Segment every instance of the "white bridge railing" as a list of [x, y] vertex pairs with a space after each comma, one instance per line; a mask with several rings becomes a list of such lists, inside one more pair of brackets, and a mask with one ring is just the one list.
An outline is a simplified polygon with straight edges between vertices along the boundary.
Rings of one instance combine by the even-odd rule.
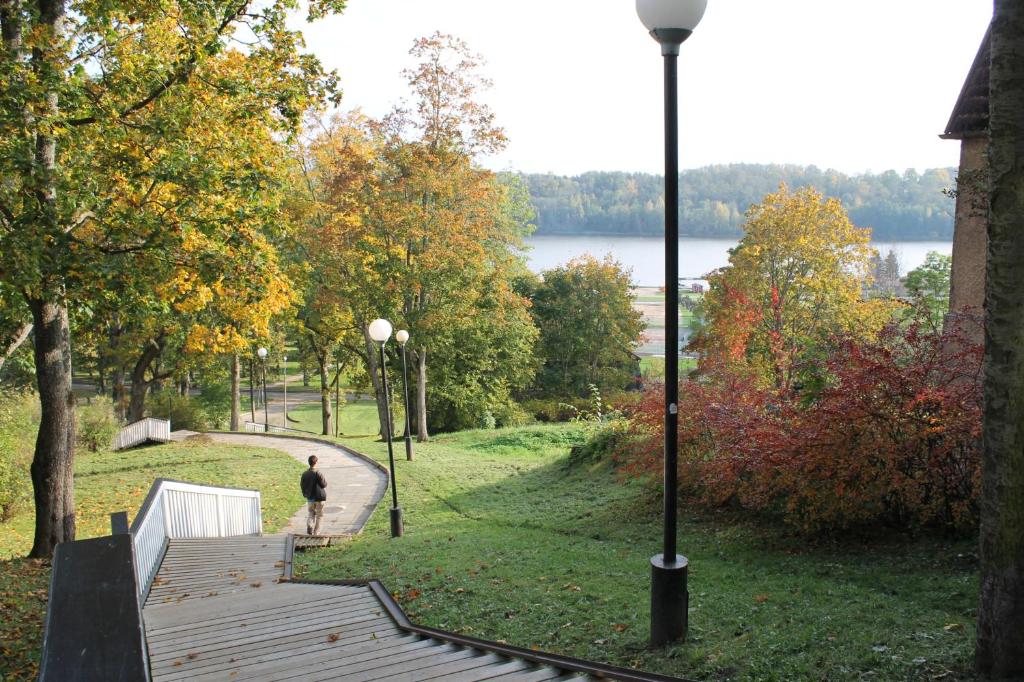
[[311, 434], [315, 432], [292, 428], [247, 421], [244, 424], [244, 431], [252, 433], [275, 433], [279, 434], [300, 433]]
[[208, 486], [158, 479], [151, 488], [147, 498], [131, 526], [140, 596], [145, 594], [157, 573], [167, 539], [190, 538], [210, 538], [262, 534], [261, 500], [259, 491]]
[[152, 418], [146, 418], [127, 426], [119, 432], [115, 439], [114, 450], [120, 450], [136, 446], [148, 441], [165, 442], [170, 441], [170, 421]]

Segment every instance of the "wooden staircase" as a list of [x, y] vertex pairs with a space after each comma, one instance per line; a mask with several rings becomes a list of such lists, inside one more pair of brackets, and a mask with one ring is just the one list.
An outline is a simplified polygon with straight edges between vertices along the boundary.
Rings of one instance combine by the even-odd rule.
[[153, 680], [352, 680], [448, 680], [455, 681], [596, 679], [586, 674], [407, 631], [370, 586], [291, 583], [284, 578], [290, 547], [285, 537], [249, 536], [232, 538], [172, 540], [145, 601], [143, 613]]

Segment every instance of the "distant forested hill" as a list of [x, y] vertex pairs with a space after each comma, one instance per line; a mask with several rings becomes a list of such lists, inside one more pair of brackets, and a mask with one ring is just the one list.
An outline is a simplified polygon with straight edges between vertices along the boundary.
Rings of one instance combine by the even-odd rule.
[[[872, 227], [875, 240], [944, 240], [952, 238], [954, 201], [942, 193], [955, 185], [956, 168], [934, 169], [919, 174], [911, 169], [902, 174], [893, 171], [853, 176], [811, 166], [737, 164], [684, 171], [680, 183], [680, 233], [692, 237], [739, 237], [745, 210], [784, 182], [792, 188], [810, 185], [843, 202], [856, 226]], [[663, 230], [662, 176], [619, 172], [592, 172], [573, 177], [544, 174], [522, 174], [537, 212], [537, 234], [583, 234], [660, 235]]]

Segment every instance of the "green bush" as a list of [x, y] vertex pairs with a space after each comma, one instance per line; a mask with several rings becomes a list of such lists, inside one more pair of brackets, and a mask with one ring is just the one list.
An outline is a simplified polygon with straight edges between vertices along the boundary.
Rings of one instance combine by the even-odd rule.
[[529, 413], [519, 404], [511, 400], [493, 407], [491, 411], [494, 417], [497, 428], [515, 427], [524, 426], [532, 421]]
[[585, 399], [572, 399], [565, 401], [550, 399], [531, 399], [523, 402], [522, 407], [527, 413], [532, 415], [539, 422], [547, 423], [566, 422], [573, 420], [580, 410], [586, 409], [589, 402]]
[[599, 424], [592, 428], [588, 428], [589, 433], [587, 439], [584, 443], [573, 446], [570, 451], [570, 463], [594, 462], [612, 458], [622, 447], [626, 440], [631, 438], [630, 425], [627, 419], [619, 417]]
[[6, 521], [31, 502], [32, 488], [29, 468], [31, 463], [38, 424], [38, 402], [33, 394], [17, 392], [0, 392], [0, 522]]
[[230, 422], [231, 404], [231, 389], [229, 384], [221, 383], [207, 383], [202, 387], [200, 395], [197, 399], [205, 416], [205, 420], [209, 428], [221, 430], [228, 428]]
[[499, 384], [486, 387], [479, 384], [459, 387], [445, 395], [438, 394], [428, 395], [428, 416], [431, 430], [437, 432], [451, 432], [472, 429], [492, 429], [510, 426], [520, 426], [530, 421], [530, 415], [511, 397], [511, 393], [505, 385]]
[[161, 419], [170, 419], [172, 430], [178, 430], [183, 429], [197, 431], [209, 430], [211, 426], [207, 411], [198, 399], [193, 399], [188, 396], [182, 396], [171, 390], [165, 390], [152, 396], [149, 402], [148, 416]]
[[109, 398], [99, 396], [90, 398], [89, 404], [79, 405], [76, 409], [77, 424], [76, 429], [76, 446], [81, 449], [86, 449], [91, 452], [96, 452], [110, 448], [114, 439], [120, 428], [113, 411], [113, 404]]

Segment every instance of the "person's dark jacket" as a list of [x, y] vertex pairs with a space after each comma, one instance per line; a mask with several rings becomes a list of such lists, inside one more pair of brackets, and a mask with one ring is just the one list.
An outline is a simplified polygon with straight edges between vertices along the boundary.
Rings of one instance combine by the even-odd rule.
[[326, 491], [327, 483], [322, 473], [310, 467], [303, 473], [300, 480], [300, 485], [303, 496], [308, 500], [322, 501], [326, 501]]

